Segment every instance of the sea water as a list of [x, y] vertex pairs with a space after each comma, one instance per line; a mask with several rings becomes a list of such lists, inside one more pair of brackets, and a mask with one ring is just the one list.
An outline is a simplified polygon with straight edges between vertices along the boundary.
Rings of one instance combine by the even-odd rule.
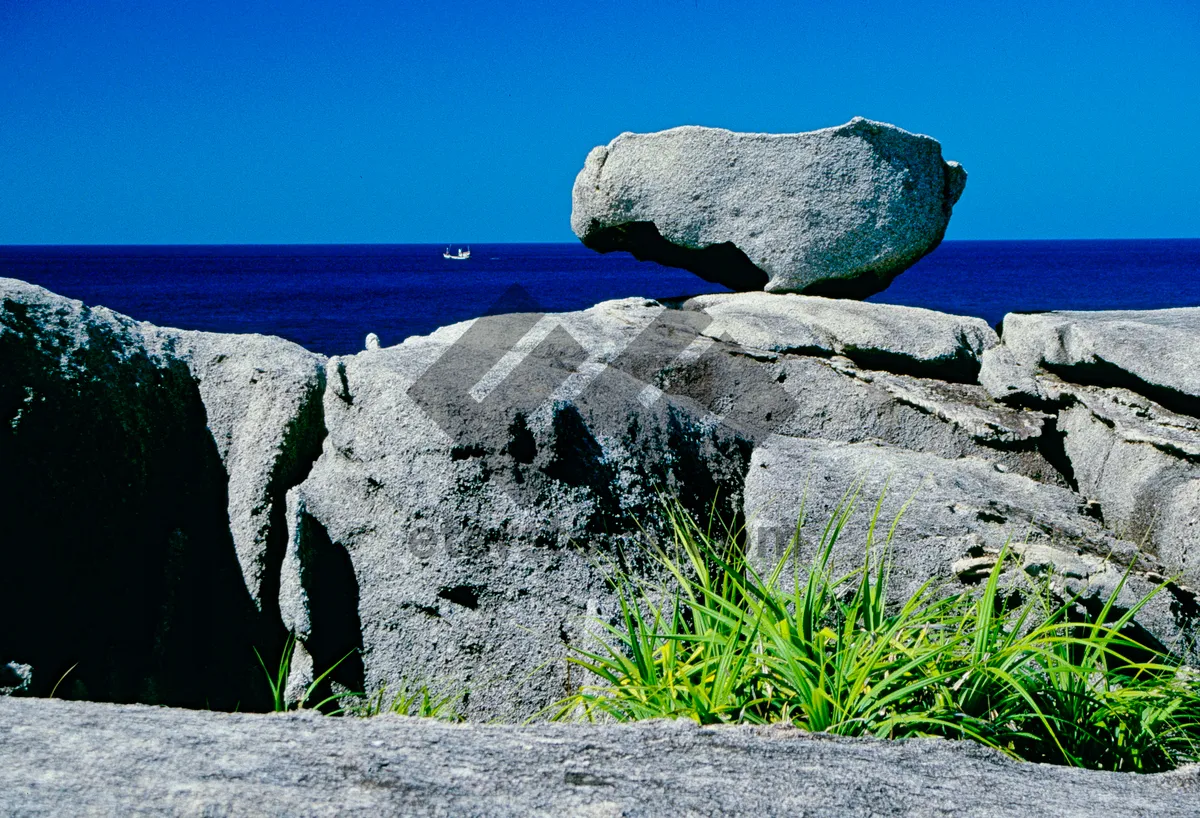
[[[685, 271], [637, 261], [626, 253], [598, 254], [578, 244], [473, 244], [469, 260], [444, 260], [444, 245], [371, 245], [39, 247], [0, 246], [0, 277], [20, 278], [92, 305], [102, 305], [153, 324], [189, 329], [278, 335], [325, 354], [348, 354], [362, 349], [366, 333], [375, 332], [386, 345], [488, 312], [514, 283], [545, 311], [578, 310], [604, 300], [634, 296], [668, 298], [724, 290]], [[947, 241], [871, 300], [981, 317], [996, 325], [1009, 311], [1139, 309], [1200, 305], [1200, 240], [1131, 240], [1127, 241]]]

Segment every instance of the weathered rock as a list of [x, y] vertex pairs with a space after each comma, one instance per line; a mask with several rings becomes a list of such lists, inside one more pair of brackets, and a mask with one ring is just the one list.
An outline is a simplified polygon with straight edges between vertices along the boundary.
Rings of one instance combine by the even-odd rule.
[[[978, 580], [1006, 545], [1012, 548], [1030, 574], [1055, 573], [1062, 589], [1085, 600], [1106, 600], [1120, 585], [1126, 568], [1133, 566], [1114, 610], [1126, 611], [1163, 581], [1163, 565], [1132, 543], [1116, 537], [1091, 516], [1092, 508], [1077, 493], [999, 470], [995, 464], [971, 458], [950, 460], [923, 453], [866, 443], [850, 444], [777, 436], [755, 449], [744, 488], [745, 517], [748, 522], [750, 555], [761, 567], [773, 566], [784, 553], [796, 529], [798, 509], [805, 509], [798, 560], [805, 565], [818, 544], [827, 519], [857, 490], [858, 509], [848, 520], [833, 553], [835, 562], [844, 571], [862, 564], [875, 503], [882, 498], [875, 543], [882, 549], [893, 521], [897, 523], [890, 548], [892, 591], [904, 599], [931, 578], [937, 586], [950, 587], [958, 580]], [[1142, 609], [1134, 620], [1167, 647], [1198, 659], [1190, 613], [1196, 601], [1188, 590], [1173, 586]]]
[[[584, 632], [588, 608], [603, 609], [612, 599], [598, 565], [637, 551], [638, 521], [648, 519], [659, 489], [679, 492], [698, 510], [715, 497], [736, 498], [749, 452], [748, 439], [687, 396], [667, 396], [647, 383], [698, 337], [694, 329], [656, 321], [664, 309], [655, 303], [633, 299], [561, 316], [520, 314], [481, 319], [391, 347], [331, 361], [324, 407], [328, 436], [322, 456], [291, 498], [295, 534], [287, 564], [285, 618], [300, 636], [318, 672], [361, 645], [364, 654], [339, 666], [332, 678], [350, 689], [373, 689], [407, 680], [470, 688], [467, 710], [474, 716], [527, 717], [561, 697], [571, 684], [564, 658], [567, 643]], [[648, 368], [647, 381], [605, 362], [634, 342], [645, 350], [626, 358], [626, 369]]]
[[1004, 342], [1019, 362], [1050, 371], [1069, 381], [1100, 386], [1123, 387], [1139, 393], [1175, 412], [1200, 417], [1200, 307], [1141, 311], [1056, 312], [1035, 314], [1008, 314], [1003, 322]]
[[[1193, 421], [1149, 404], [1106, 409], [1121, 390], [1071, 385], [1029, 363], [1044, 412], [994, 400], [969, 374], [1000, 346], [981, 322], [913, 310], [766, 294], [697, 299], [676, 310], [640, 298], [606, 303], [577, 313], [522, 312], [517, 292], [507, 313], [443, 328], [432, 335], [327, 361], [277, 339], [160, 330], [14, 281], [0, 287], [0, 445], [5, 465], [0, 504], [15, 536], [0, 543], [0, 566], [22, 580], [5, 600], [17, 614], [0, 619], [0, 659], [33, 665], [31, 692], [43, 695], [77, 661], [60, 692], [70, 696], [244, 708], [263, 706], [266, 688], [251, 647], [273, 664], [288, 630], [299, 639], [288, 695], [336, 664], [331, 683], [362, 692], [406, 682], [470, 691], [462, 706], [471, 718], [518, 719], [536, 714], [579, 684], [563, 657], [617, 609], [606, 575], [611, 566], [651, 571], [645, 540], [659, 536], [661, 494], [677, 495], [691, 511], [750, 519], [760, 548], [764, 523], [789, 532], [807, 481], [809, 519], [823, 521], [851, 477], [869, 473], [865, 496], [873, 501], [884, 472], [894, 472], [891, 499], [914, 497], [896, 554], [897, 594], [932, 576], [951, 582], [977, 579], [1009, 533], [1019, 538], [1028, 572], [1057, 566], [1066, 590], [1096, 600], [1115, 587], [1121, 566], [1138, 559], [1131, 594], [1188, 565], [1195, 506], [1185, 467], [1199, 450]], [[1180, 584], [1138, 620], [1165, 644], [1185, 647], [1195, 599]], [[1121, 537], [1146, 505], [1120, 506], [1124, 490], [1157, 497], [1174, 538], [1149, 538], [1162, 565]], [[839, 559], [861, 557], [863, 528], [850, 526]]]
[[1036, 378], [1037, 371], [1035, 366], [1018, 361], [1011, 348], [1007, 346], [995, 346], [984, 351], [980, 358], [979, 382], [995, 400], [1011, 404], [1022, 405], [1045, 406], [1048, 397]]
[[876, 370], [863, 370], [840, 356], [825, 360], [789, 355], [778, 358], [782, 385], [793, 401], [793, 413], [773, 425], [771, 431], [794, 437], [850, 442], [876, 441], [952, 459], [968, 456], [989, 460], [1003, 468], [1045, 482], [1067, 485], [1065, 477], [1059, 471], [1059, 443], [1045, 415], [995, 404], [981, 387], [930, 380]]
[[[19, 577], [6, 592], [6, 615], [0, 621], [0, 656], [34, 666], [33, 693], [43, 695], [62, 678], [62, 694], [96, 699], [222, 707], [253, 707], [267, 693], [252, 648], [271, 656], [284, 633], [276, 608], [278, 568], [286, 542], [283, 495], [289, 480], [298, 480], [318, 447], [320, 420], [311, 410], [321, 391], [319, 359], [283, 340], [163, 330], [5, 278], [0, 281], [0, 412], [7, 422], [0, 426], [0, 514], [8, 521], [0, 552], [5, 577]], [[266, 554], [274, 541], [274, 567]]]
[[762, 290], [860, 298], [886, 288], [893, 278], [940, 244], [954, 205], [966, 184], [966, 172], [956, 163], [944, 163], [938, 141], [857, 117], [843, 126], [799, 134], [750, 134], [688, 125], [653, 134], [622, 134], [607, 145], [593, 148], [575, 182], [571, 226], [584, 244], [601, 252], [626, 250], [641, 258], [687, 269], [736, 290]]
[[19, 695], [29, 692], [32, 686], [32, 669], [31, 665], [14, 662], [9, 662], [0, 667], [0, 696], [9, 695]]
[[713, 338], [726, 337], [743, 346], [774, 351], [821, 356], [840, 355], [849, 358], [861, 367], [965, 383], [976, 383], [982, 354], [1000, 342], [994, 331], [982, 319], [951, 315], [918, 308], [806, 296], [757, 293], [703, 295], [689, 300], [682, 306], [712, 316], [715, 320], [703, 332]]
[[[289, 500], [293, 538], [285, 566], [283, 618], [304, 644], [304, 674], [317, 673], [351, 653], [332, 678], [350, 690], [436, 680], [471, 690], [467, 711], [473, 718], [525, 717], [556, 701], [573, 682], [562, 659], [568, 644], [585, 638], [591, 614], [615, 610], [602, 566], [645, 564], [641, 526], [653, 532], [661, 490], [679, 495], [697, 513], [716, 500], [727, 517], [736, 517], [751, 451], [774, 433], [852, 441], [880, 440], [949, 458], [976, 456], [982, 463], [1060, 483], [1060, 475], [1041, 451], [1044, 415], [994, 404], [981, 387], [859, 369], [847, 359], [774, 353], [706, 336], [715, 319], [702, 311], [665, 309], [654, 302], [628, 298], [577, 313], [500, 315], [442, 329], [432, 335], [330, 362], [324, 414], [329, 433], [322, 456]], [[942, 350], [972, 348], [949, 332], [943, 345], [905, 347], [934, 361]]]
[[70, 696], [203, 705], [207, 695], [226, 705], [223, 676], [238, 675], [229, 659], [249, 650], [250, 607], [229, 537], [222, 467], [211, 437], [205, 431], [205, 408], [185, 363], [151, 354], [136, 323], [102, 308], [92, 309], [18, 281], [0, 282], [0, 413], [6, 422], [0, 425], [0, 513], [7, 522], [2, 542], [6, 609], [0, 624], [0, 656], [34, 666], [34, 693], [44, 695], [76, 663], [61, 689]]
[[1142, 544], [1162, 561], [1167, 572], [1195, 590], [1200, 590], [1200, 419], [1175, 414], [1128, 390], [1064, 387], [1072, 401], [1060, 413], [1059, 425], [1064, 434], [1064, 447], [1081, 493], [1099, 502], [1106, 523], [1127, 538]]
[[1011, 383], [1010, 402], [1057, 407], [1056, 429], [1061, 433], [1066, 468], [1081, 493], [1095, 501], [1108, 527], [1156, 554], [1168, 575], [1194, 588], [1200, 583], [1200, 365], [1200, 308], [1162, 310], [1009, 314], [1003, 322], [1003, 345], [985, 355], [981, 380], [986, 384]]
[[1159, 818], [1194, 816], [1200, 795], [1200, 775], [1195, 767], [1160, 775], [1119, 774], [1015, 762], [973, 744], [927, 739], [895, 742], [813, 736], [782, 728], [724, 727], [700, 728], [685, 722], [656, 722], [633, 725], [542, 725], [525, 727], [446, 724], [388, 716], [366, 719], [209, 713], [155, 708], [14, 699], [0, 701], [0, 813], [16, 815], [57, 814], [68, 804], [74, 814], [238, 815], [737, 815], [1018, 817], [1045, 816], [1086, 818], [1108, 813]]
[[176, 357], [188, 365], [205, 408], [207, 426], [228, 477], [228, 510], [229, 524], [245, 583], [257, 608], [274, 608], [278, 594], [279, 564], [287, 544], [285, 493], [301, 481], [320, 453], [324, 432], [322, 401], [324, 390], [324, 358], [283, 339], [258, 335], [238, 335], [156, 329], [142, 325], [143, 333], [160, 344], [160, 354]]
[[[778, 436], [763, 443], [754, 452], [744, 491], [745, 517], [752, 521], [756, 548], [766, 556], [780, 551], [795, 527], [797, 509], [803, 508], [811, 526], [822, 526], [853, 484], [860, 483], [865, 512], [871, 511], [877, 498], [887, 493], [880, 518], [889, 525], [909, 502], [896, 533], [896, 578], [908, 592], [930, 577], [950, 578], [952, 563], [975, 548], [998, 550], [1005, 542], [1062, 544], [1127, 563], [1136, 553], [1136, 547], [1113, 536], [1091, 517], [1085, 500], [1073, 492], [998, 469], [995, 464], [976, 458], [949, 459], [896, 447], [865, 443], [848, 444], [829, 441]], [[861, 562], [869, 513], [854, 516], [847, 528], [840, 559], [843, 566]]]

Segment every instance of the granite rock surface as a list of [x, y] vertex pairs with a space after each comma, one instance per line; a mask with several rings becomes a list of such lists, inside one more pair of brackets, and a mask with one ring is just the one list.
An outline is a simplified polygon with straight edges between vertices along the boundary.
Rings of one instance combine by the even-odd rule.
[[[819, 527], [851, 485], [860, 484], [862, 503], [847, 527], [838, 561], [861, 557], [867, 515], [886, 486], [885, 520], [910, 498], [893, 550], [898, 594], [931, 578], [951, 589], [970, 585], [1008, 541], [1028, 574], [1056, 574], [1063, 594], [1102, 598], [1133, 565], [1127, 596], [1173, 579], [1159, 601], [1138, 613], [1138, 625], [1185, 656], [1195, 654], [1199, 426], [1179, 397], [1189, 388], [1183, 370], [1167, 380], [1122, 346], [1130, 331], [1090, 343], [1137, 378], [1095, 384], [1089, 364], [1063, 363], [1071, 326], [1038, 337], [1010, 315], [1001, 341], [979, 320], [876, 304], [762, 293], [702, 297], [675, 307], [631, 298], [561, 315], [530, 311], [516, 291], [506, 311], [328, 361], [278, 339], [161, 329], [12, 280], [0, 284], [0, 450], [4, 464], [0, 509], [12, 523], [0, 549], [5, 575], [16, 577], [0, 622], [0, 661], [29, 672], [0, 686], [45, 695], [70, 667], [60, 696], [247, 710], [265, 706], [268, 691], [254, 649], [273, 667], [288, 633], [299, 639], [289, 686], [292, 695], [335, 664], [327, 688], [369, 691], [405, 683], [467, 692], [459, 705], [470, 719], [522, 720], [541, 713], [581, 681], [563, 658], [618, 610], [607, 575], [615, 567], [653, 573], [662, 495], [676, 496], [691, 511], [747, 523], [756, 559], [776, 555], [804, 505], [809, 525]], [[1186, 343], [1186, 328], [1170, 317], [1174, 343]], [[1111, 318], [1163, 326], [1156, 315]]]
[[981, 356], [1000, 342], [996, 334], [983, 319], [952, 315], [919, 308], [796, 295], [777, 296], [765, 293], [700, 295], [685, 302], [682, 308], [699, 311], [716, 319], [703, 330], [706, 336], [731, 340], [742, 346], [778, 352], [822, 357], [845, 356], [864, 368], [972, 384], [978, 381]]
[[1055, 374], [1068, 381], [1107, 387], [1123, 387], [1139, 393], [1174, 411], [1200, 417], [1200, 312], [1200, 308], [1171, 309], [1131, 311], [1059, 312], [1007, 315], [1003, 323], [1005, 344], [1019, 362]]
[[277, 611], [279, 564], [286, 546], [284, 494], [290, 481], [298, 481], [318, 453], [323, 426], [320, 420], [321, 358], [281, 339], [185, 332], [159, 328], [10, 279], [0, 280], [0, 451], [0, 511], [8, 521], [0, 552], [6, 578], [5, 614], [0, 620], [0, 656], [33, 667], [32, 693], [45, 694], [62, 677], [65, 693], [84, 698], [220, 707], [257, 706], [266, 692], [252, 649], [271, 654], [284, 635]]
[[1192, 589], [1200, 587], [1200, 363], [1200, 307], [1162, 310], [1009, 314], [1003, 321], [1003, 344], [984, 356], [980, 380], [1011, 405], [1053, 407], [1076, 488], [1097, 503], [1107, 526], [1155, 554]]
[[[698, 309], [672, 310], [650, 301], [628, 298], [566, 315], [516, 314], [481, 318], [394, 346], [330, 361], [324, 413], [329, 436], [309, 476], [288, 497], [293, 535], [283, 578], [285, 622], [312, 656], [299, 673], [308, 674], [350, 654], [333, 679], [351, 690], [372, 689], [404, 679], [470, 690], [466, 708], [472, 717], [514, 719], [535, 715], [579, 682], [562, 657], [589, 636], [591, 620], [612, 615], [618, 606], [604, 575], [612, 566], [647, 567], [652, 561], [647, 541], [655, 537], [661, 491], [678, 496], [694, 513], [705, 514], [713, 502], [727, 520], [750, 514], [744, 497], [758, 452], [780, 440], [872, 441], [926, 454], [952, 472], [964, 457], [988, 470], [1002, 469], [1049, 493], [1062, 482], [1043, 440], [1046, 415], [993, 403], [982, 387], [865, 369], [829, 350], [768, 351], [707, 334], [721, 320]], [[840, 331], [864, 350], [901, 349], [893, 355], [861, 355], [872, 364], [958, 368], [994, 339], [980, 321], [924, 316], [931, 339], [889, 337], [896, 308], [861, 303], [857, 325], [846, 322]], [[801, 297], [761, 295], [780, 304], [777, 319], [801, 327], [812, 314]], [[941, 574], [973, 544], [960, 537], [938, 563]], [[919, 573], [935, 562], [916, 547], [900, 555]], [[782, 513], [798, 515], [799, 498], [788, 496]], [[795, 455], [798, 469], [820, 469], [808, 456]], [[844, 489], [845, 467], [829, 465]], [[974, 483], [954, 495], [965, 503]]]
[[690, 723], [652, 722], [634, 725], [454, 725], [388, 716], [360, 719], [215, 713], [73, 702], [0, 699], [0, 813], [18, 815], [70, 813], [84, 815], [513, 815], [576, 816], [735, 815], [1026, 817], [1085, 818], [1102, 814], [1164, 818], [1194, 816], [1200, 800], [1200, 774], [1194, 767], [1160, 775], [1118, 774], [1013, 762], [975, 745], [932, 739], [891, 742], [806, 735], [793, 730], [743, 727], [700, 728]]
[[893, 278], [940, 244], [955, 203], [964, 189], [967, 174], [958, 163], [943, 161], [938, 141], [883, 123], [857, 118], [842, 126], [797, 134], [751, 134], [689, 125], [651, 134], [626, 133], [590, 152], [573, 188], [571, 227], [584, 244], [601, 252], [625, 250], [642, 259], [684, 268], [734, 289], [861, 298], [886, 288]]

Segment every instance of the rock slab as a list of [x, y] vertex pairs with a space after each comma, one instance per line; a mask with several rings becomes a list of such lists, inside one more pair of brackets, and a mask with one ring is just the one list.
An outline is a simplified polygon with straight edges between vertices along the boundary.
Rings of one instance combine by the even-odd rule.
[[739, 293], [702, 295], [685, 301], [682, 308], [701, 312], [716, 319], [703, 330], [708, 337], [726, 338], [744, 346], [776, 352], [817, 356], [846, 356], [862, 367], [965, 383], [977, 382], [981, 356], [1000, 342], [995, 332], [980, 318], [951, 315], [921, 308], [789, 294]]
[[809, 736], [789, 729], [738, 727], [699, 728], [689, 723], [655, 722], [632, 725], [467, 726], [385, 716], [368, 719], [337, 719], [305, 714], [283, 716], [215, 713], [40, 700], [0, 699], [0, 813], [11, 815], [242, 815], [381, 815], [596, 816], [731, 815], [1029, 817], [1088, 818], [1117, 811], [1124, 818], [1194, 816], [1200, 808], [1200, 774], [1195, 768], [1159, 775], [1117, 774], [1013, 762], [975, 745], [932, 739], [894, 742]]
[[1200, 614], [1194, 593], [1200, 588], [1200, 364], [1200, 307], [1157, 310], [1008, 314], [1003, 321], [1003, 344], [984, 354], [979, 378], [994, 396], [1014, 405], [1052, 407], [1076, 488], [1095, 503], [1106, 525], [1155, 554], [1194, 596], [1183, 609], [1194, 619]]
[[842, 126], [797, 134], [753, 134], [690, 125], [650, 134], [626, 133], [590, 152], [573, 188], [572, 228], [585, 245], [602, 252], [625, 250], [642, 259], [688, 269], [705, 279], [739, 290], [765, 289], [769, 291], [861, 298], [886, 288], [893, 278], [939, 245], [967, 177], [959, 163], [943, 161], [938, 141], [888, 124], [857, 118]]
[[1019, 362], [1051, 372], [1067, 380], [1099, 386], [1127, 388], [1142, 394], [1173, 411], [1200, 417], [1200, 308], [1177, 308], [1159, 310], [1082, 312], [1068, 311], [1033, 314], [1009, 314], [1003, 321], [1004, 341]]

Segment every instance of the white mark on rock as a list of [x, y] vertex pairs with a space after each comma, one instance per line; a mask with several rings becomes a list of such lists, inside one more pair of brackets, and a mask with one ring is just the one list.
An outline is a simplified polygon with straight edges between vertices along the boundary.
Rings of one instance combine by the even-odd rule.
[[542, 316], [501, 359], [470, 388], [469, 394], [478, 403], [483, 402], [491, 392], [511, 374], [537, 345], [541, 343], [560, 322], [556, 317]]
[[649, 409], [664, 395], [663, 391], [654, 385], [646, 385], [639, 393], [637, 397], [638, 402], [645, 408]]

